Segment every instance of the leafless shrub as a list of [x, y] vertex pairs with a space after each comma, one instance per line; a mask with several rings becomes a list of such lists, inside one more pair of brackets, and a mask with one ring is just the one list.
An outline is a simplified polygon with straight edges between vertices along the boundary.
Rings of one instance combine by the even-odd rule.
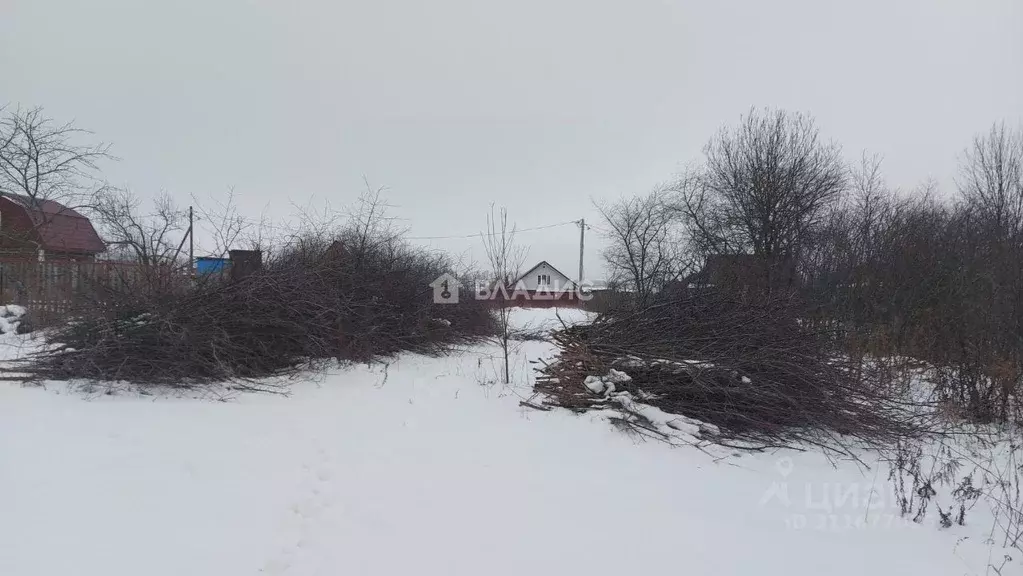
[[410, 247], [393, 236], [383, 240], [359, 226], [343, 227], [334, 241], [301, 236], [282, 249], [257, 272], [237, 282], [210, 278], [183, 292], [148, 297], [119, 299], [96, 315], [87, 316], [47, 335], [50, 348], [26, 361], [25, 371], [40, 379], [126, 380], [134, 383], [193, 386], [210, 382], [288, 374], [321, 360], [365, 360], [405, 350], [438, 354], [451, 344], [491, 334], [494, 328], [490, 312], [474, 300], [455, 306], [434, 306], [429, 283], [448, 268], [443, 256]]
[[606, 374], [611, 367], [623, 370], [633, 379], [625, 388], [667, 412], [686, 416], [719, 426], [724, 439], [749, 441], [753, 447], [807, 443], [840, 450], [850, 438], [880, 445], [902, 438], [912, 437], [924, 430], [925, 420], [922, 415], [864, 379], [857, 363], [845, 359], [824, 335], [806, 328], [800, 321], [800, 307], [794, 295], [738, 294], [718, 290], [659, 297], [649, 304], [603, 315], [591, 325], [571, 327], [553, 335], [562, 352], [557, 361], [546, 368], [536, 387], [555, 404], [585, 411], [601, 405], [602, 400], [587, 393], [582, 383], [587, 375]]
[[810, 321], [838, 329], [847, 351], [855, 355], [912, 357], [935, 365], [935, 396], [960, 415], [978, 422], [1021, 421], [1019, 394], [1023, 379], [1023, 197], [1023, 135], [998, 124], [989, 133], [979, 136], [963, 157], [957, 182], [959, 195], [955, 202], [941, 201], [933, 183], [926, 184], [912, 197], [901, 196], [884, 185], [878, 158], [866, 157], [852, 176], [854, 194], [846, 204], [836, 209], [811, 250], [805, 252], [803, 297], [811, 304]]
[[1020, 549], [1023, 544], [1023, 505], [1020, 482], [1021, 465], [1019, 459], [1020, 445], [1015, 437], [1005, 435], [998, 431], [956, 426], [932, 443], [900, 442], [885, 453], [889, 471], [889, 481], [893, 487], [902, 515], [918, 523], [924, 523], [932, 509], [937, 516], [937, 526], [943, 528], [970, 523], [974, 509], [981, 501], [990, 506], [992, 517], [989, 539], [993, 545]]

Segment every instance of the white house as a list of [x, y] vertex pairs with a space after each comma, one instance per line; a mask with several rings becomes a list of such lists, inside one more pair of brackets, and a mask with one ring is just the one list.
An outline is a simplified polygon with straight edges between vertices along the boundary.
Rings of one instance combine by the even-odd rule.
[[515, 283], [515, 290], [524, 290], [530, 292], [574, 292], [577, 288], [577, 284], [546, 261], [541, 261], [518, 278]]

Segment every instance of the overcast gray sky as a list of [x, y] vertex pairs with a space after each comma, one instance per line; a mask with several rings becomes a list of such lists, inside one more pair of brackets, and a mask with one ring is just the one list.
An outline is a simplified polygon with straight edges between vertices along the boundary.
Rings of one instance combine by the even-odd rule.
[[[112, 144], [121, 161], [107, 168], [108, 179], [148, 195], [165, 188], [186, 203], [189, 194], [221, 193], [232, 185], [243, 195], [245, 212], [255, 218], [269, 202], [274, 216], [288, 213], [292, 202], [349, 203], [361, 192], [363, 176], [388, 189], [387, 197], [414, 236], [460, 235], [481, 230], [491, 201], [508, 207], [511, 218], [522, 228], [597, 216], [590, 200], [645, 192], [697, 158], [712, 132], [757, 105], [813, 113], [826, 135], [840, 142], [851, 159], [866, 149], [884, 154], [890, 182], [908, 188], [931, 176], [950, 189], [957, 155], [973, 135], [999, 119], [1021, 122], [1023, 108], [1023, 0], [754, 0], [706, 2], [675, 0], [368, 0], [364, 1], [174, 0], [0, 0], [0, 102], [43, 106], [55, 119], [73, 119]], [[578, 230], [570, 225], [521, 234], [531, 261], [546, 259], [573, 277], [577, 266]], [[591, 230], [586, 259], [589, 276], [600, 276], [599, 239]], [[471, 248], [473, 240], [441, 240], [435, 246], [456, 252]]]

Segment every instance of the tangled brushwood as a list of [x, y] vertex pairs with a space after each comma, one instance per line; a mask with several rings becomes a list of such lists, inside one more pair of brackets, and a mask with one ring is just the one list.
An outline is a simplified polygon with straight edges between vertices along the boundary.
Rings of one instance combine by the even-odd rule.
[[546, 396], [546, 403], [581, 411], [621, 407], [612, 395], [587, 385], [587, 377], [621, 371], [631, 378], [622, 378], [615, 390], [671, 414], [681, 415], [716, 426], [715, 440], [725, 444], [759, 447], [806, 443], [833, 448], [846, 446], [850, 438], [876, 445], [918, 435], [924, 428], [924, 416], [900, 400], [885, 384], [868, 378], [860, 363], [846, 359], [832, 348], [828, 335], [812, 331], [801, 321], [797, 302], [789, 297], [761, 295], [753, 299], [728, 292], [706, 292], [664, 295], [647, 304], [617, 309], [599, 317], [594, 323], [566, 328], [553, 335], [561, 356], [545, 367], [537, 381], [537, 390]]
[[288, 374], [322, 360], [365, 360], [402, 351], [438, 354], [453, 344], [493, 332], [495, 323], [487, 310], [473, 301], [456, 306], [434, 305], [429, 283], [445, 269], [445, 262], [437, 256], [392, 240], [373, 245], [341, 242], [302, 241], [273, 257], [263, 268], [242, 279], [212, 278], [201, 280], [192, 289], [139, 294], [109, 293], [103, 297], [106, 306], [46, 335], [50, 347], [27, 360], [24, 369], [37, 379], [82, 379], [182, 386]]

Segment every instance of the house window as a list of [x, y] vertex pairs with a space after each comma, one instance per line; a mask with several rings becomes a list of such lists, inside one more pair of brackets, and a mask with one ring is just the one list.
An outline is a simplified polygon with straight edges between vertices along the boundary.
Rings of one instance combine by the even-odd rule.
[[537, 284], [541, 286], [550, 284], [550, 276], [546, 274], [541, 274], [543, 275], [538, 275], [538, 280]]

